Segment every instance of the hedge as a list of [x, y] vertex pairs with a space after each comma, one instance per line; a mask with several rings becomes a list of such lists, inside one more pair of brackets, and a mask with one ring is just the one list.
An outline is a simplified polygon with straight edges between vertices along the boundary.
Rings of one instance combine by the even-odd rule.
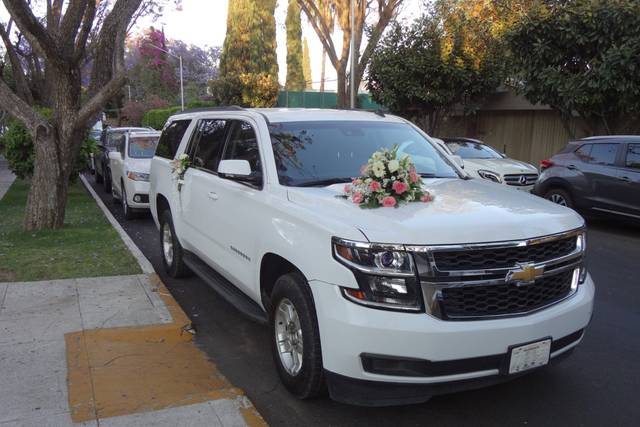
[[[181, 111], [179, 106], [167, 108], [150, 110], [144, 113], [142, 120], [142, 126], [151, 127], [157, 130], [161, 130], [170, 116]], [[188, 103], [186, 107], [187, 109], [196, 108], [213, 107], [218, 105], [212, 101], [196, 100]]]

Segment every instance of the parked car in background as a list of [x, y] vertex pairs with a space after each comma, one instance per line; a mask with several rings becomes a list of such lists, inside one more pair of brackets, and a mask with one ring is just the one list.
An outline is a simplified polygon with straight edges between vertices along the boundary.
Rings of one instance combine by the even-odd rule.
[[161, 133], [157, 131], [130, 131], [123, 134], [117, 150], [109, 153], [111, 178], [112, 182], [112, 196], [121, 202], [125, 218], [130, 219], [134, 217], [136, 211], [149, 209], [149, 178], [151, 162], [156, 150]]
[[538, 178], [538, 171], [536, 167], [527, 163], [513, 159], [507, 157], [490, 146], [476, 139], [456, 137], [442, 138], [452, 155], [459, 155], [464, 160], [464, 168], [467, 173], [474, 177], [478, 177], [501, 184], [505, 184], [519, 190], [530, 192]]
[[107, 193], [111, 191], [111, 173], [109, 167], [109, 153], [118, 149], [119, 145], [123, 138], [125, 133], [131, 131], [149, 131], [154, 129], [138, 127], [115, 127], [103, 129], [100, 139], [97, 142], [97, 148], [94, 157], [93, 163], [95, 170], [95, 182], [98, 184], [103, 184], [104, 189]]
[[[594, 284], [584, 266], [585, 242], [584, 219], [573, 210], [479, 179], [471, 179], [421, 130], [401, 117], [357, 111], [287, 109], [245, 109], [233, 107], [178, 113], [168, 119], [151, 166], [150, 205], [158, 230], [164, 269], [172, 278], [195, 272], [236, 308], [254, 319], [268, 324], [275, 367], [285, 387], [298, 398], [315, 397], [327, 387], [331, 397], [339, 401], [362, 405], [391, 405], [427, 401], [432, 395], [506, 381], [568, 355], [580, 342], [593, 312]], [[434, 199], [393, 208], [363, 209], [344, 197], [344, 188], [378, 149], [395, 147], [399, 156], [408, 155]], [[185, 170], [176, 164], [184, 155], [191, 165]]]
[[533, 192], [561, 205], [580, 210], [609, 214], [621, 217], [640, 219], [640, 136], [597, 136], [570, 142], [564, 149], [550, 158], [540, 161], [541, 175]]

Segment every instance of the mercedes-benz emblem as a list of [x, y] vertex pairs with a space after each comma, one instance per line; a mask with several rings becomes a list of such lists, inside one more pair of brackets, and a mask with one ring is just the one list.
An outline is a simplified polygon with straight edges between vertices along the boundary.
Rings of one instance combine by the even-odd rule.
[[527, 183], [527, 177], [525, 175], [521, 175], [519, 179], [519, 183], [522, 185], [526, 185]]

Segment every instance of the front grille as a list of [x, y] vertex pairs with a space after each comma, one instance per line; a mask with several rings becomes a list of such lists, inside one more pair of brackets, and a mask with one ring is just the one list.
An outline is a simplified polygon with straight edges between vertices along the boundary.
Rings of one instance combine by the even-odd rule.
[[538, 174], [532, 173], [534, 174], [512, 174], [504, 175], [504, 180], [507, 185], [520, 186], [526, 186], [535, 184], [538, 178]]
[[506, 315], [527, 312], [538, 309], [565, 297], [571, 292], [573, 269], [565, 272], [537, 280], [531, 285], [517, 286], [510, 284], [451, 287], [442, 290], [442, 297], [440, 302], [443, 315], [447, 318], [478, 317]]
[[571, 253], [576, 248], [576, 237], [570, 237], [526, 246], [479, 249], [451, 250], [435, 251], [433, 254], [436, 267], [441, 271], [472, 270], [504, 268], [514, 267], [517, 262], [542, 262], [558, 258]]

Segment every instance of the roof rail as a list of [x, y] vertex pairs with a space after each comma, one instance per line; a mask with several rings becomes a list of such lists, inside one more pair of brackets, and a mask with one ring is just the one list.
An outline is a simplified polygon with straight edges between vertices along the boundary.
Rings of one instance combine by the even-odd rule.
[[174, 114], [193, 113], [199, 112], [218, 111], [242, 111], [247, 110], [240, 106], [234, 105], [229, 106], [204, 107], [193, 108], [182, 111], [177, 112]]

